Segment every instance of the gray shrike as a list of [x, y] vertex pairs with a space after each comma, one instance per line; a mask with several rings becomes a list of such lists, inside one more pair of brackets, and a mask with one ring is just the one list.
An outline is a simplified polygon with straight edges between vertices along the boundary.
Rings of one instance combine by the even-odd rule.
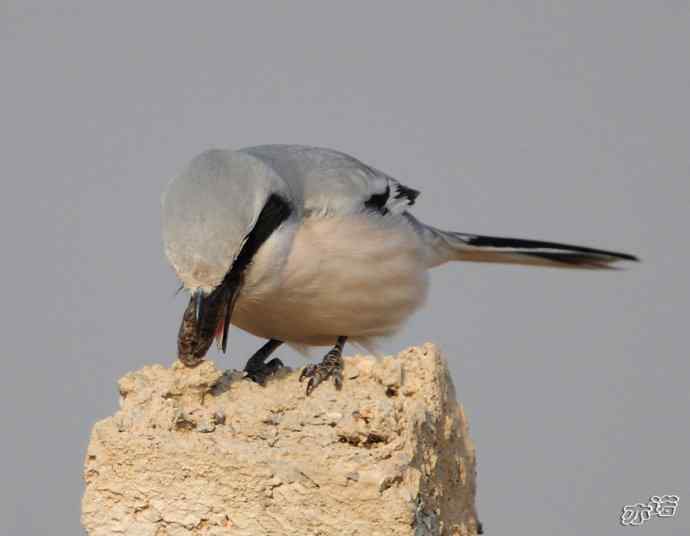
[[602, 269], [619, 260], [636, 261], [630, 254], [556, 243], [444, 231], [420, 222], [409, 211], [420, 192], [405, 186], [388, 175], [344, 153], [329, 149], [295, 145], [267, 145], [236, 150], [211, 149], [195, 157], [181, 174], [170, 182], [162, 198], [162, 222], [165, 253], [185, 289], [192, 293], [178, 335], [178, 358], [189, 367], [201, 362], [215, 337], [226, 351], [229, 323], [269, 341], [248, 360], [244, 371], [259, 384], [283, 364], [278, 359], [266, 360], [284, 342], [296, 347], [334, 345], [319, 364], [304, 367], [299, 380], [308, 378], [307, 394], [330, 376], [339, 388], [342, 383], [342, 350], [347, 339], [369, 348], [376, 338], [392, 335], [426, 299], [429, 269], [452, 260]]

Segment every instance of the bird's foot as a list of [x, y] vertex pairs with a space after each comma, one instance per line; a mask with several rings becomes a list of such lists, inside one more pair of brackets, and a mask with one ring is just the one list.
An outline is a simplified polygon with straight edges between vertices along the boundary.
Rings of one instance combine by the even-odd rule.
[[261, 362], [254, 365], [251, 361], [247, 363], [244, 370], [247, 378], [260, 385], [264, 386], [268, 378], [274, 374], [280, 369], [284, 367], [283, 363], [279, 358], [274, 358], [266, 363]]
[[336, 389], [342, 388], [344, 362], [342, 358], [342, 348], [335, 347], [325, 355], [321, 363], [317, 364], [311, 364], [305, 367], [300, 374], [299, 381], [302, 382], [305, 378], [309, 378], [306, 390], [306, 395], [309, 396], [318, 385], [332, 376]]

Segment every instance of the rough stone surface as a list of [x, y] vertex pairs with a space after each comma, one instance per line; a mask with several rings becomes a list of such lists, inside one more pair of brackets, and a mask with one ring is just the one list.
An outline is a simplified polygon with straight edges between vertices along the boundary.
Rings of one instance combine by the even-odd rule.
[[191, 370], [177, 362], [169, 368], [153, 364], [120, 379], [121, 409], [113, 416], [95, 424], [85, 460], [86, 488], [82, 503], [82, 521], [90, 536], [114, 535], [145, 536], [220, 535], [410, 535], [476, 535], [475, 494], [475, 453], [461, 405], [457, 404], [446, 364], [435, 345], [428, 344], [405, 350], [394, 358], [346, 357], [344, 388], [338, 392], [330, 381], [319, 386], [309, 398], [304, 395], [305, 385], [298, 382], [299, 371], [282, 370], [263, 387], [243, 378], [240, 371], [221, 372], [210, 360]]

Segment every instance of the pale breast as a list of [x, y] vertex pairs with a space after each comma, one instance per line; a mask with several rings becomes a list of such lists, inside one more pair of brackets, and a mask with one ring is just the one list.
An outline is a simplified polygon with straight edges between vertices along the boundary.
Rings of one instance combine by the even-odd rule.
[[258, 336], [309, 345], [329, 345], [340, 335], [346, 335], [354, 340], [391, 335], [422, 304], [426, 296], [428, 281], [419, 238], [406, 220], [398, 215], [359, 214], [355, 215], [308, 219], [293, 228], [287, 227], [270, 239], [259, 251], [247, 275], [244, 291], [238, 300], [232, 323]]

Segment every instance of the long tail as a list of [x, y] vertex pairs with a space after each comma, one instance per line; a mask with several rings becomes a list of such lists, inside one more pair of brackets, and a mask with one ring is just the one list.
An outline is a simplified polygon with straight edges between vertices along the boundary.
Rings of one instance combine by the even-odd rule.
[[618, 261], [638, 261], [638, 258], [631, 254], [551, 242], [503, 237], [494, 237], [446, 231], [423, 224], [409, 213], [405, 213], [406, 218], [410, 221], [426, 245], [429, 259], [429, 266], [436, 266], [452, 260], [547, 266], [574, 268], [603, 269]]

